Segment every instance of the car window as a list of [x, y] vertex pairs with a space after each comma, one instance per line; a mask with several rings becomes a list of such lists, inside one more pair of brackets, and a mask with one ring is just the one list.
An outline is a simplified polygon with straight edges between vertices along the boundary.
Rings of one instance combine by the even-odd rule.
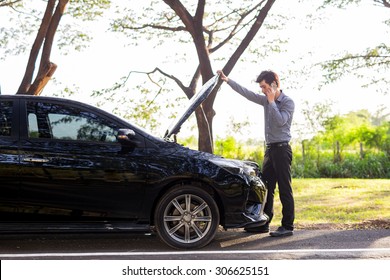
[[12, 118], [12, 102], [10, 101], [1, 101], [0, 104], [0, 136], [11, 136]]
[[46, 138], [66, 140], [89, 141], [112, 142], [117, 142], [117, 135], [118, 127], [114, 124], [105, 119], [98, 116], [92, 112], [82, 110], [78, 108], [65, 106], [57, 104], [53, 104], [40, 102], [28, 102], [27, 106], [28, 128], [28, 134], [29, 138]]

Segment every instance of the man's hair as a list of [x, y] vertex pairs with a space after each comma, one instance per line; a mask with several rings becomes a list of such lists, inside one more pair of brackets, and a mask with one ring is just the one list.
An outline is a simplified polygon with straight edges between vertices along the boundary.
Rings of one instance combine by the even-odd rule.
[[279, 78], [277, 74], [274, 72], [269, 70], [267, 71], [262, 71], [259, 75], [256, 80], [257, 83], [259, 83], [264, 80], [267, 84], [271, 85], [273, 83], [271, 82], [276, 82], [277, 87], [281, 86], [280, 85]]

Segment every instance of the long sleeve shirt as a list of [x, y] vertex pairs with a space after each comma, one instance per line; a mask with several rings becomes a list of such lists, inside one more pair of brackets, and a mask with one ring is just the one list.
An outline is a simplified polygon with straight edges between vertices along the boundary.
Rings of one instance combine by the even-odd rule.
[[264, 116], [265, 138], [267, 144], [282, 142], [289, 142], [291, 139], [291, 135], [290, 131], [295, 105], [292, 99], [286, 95], [281, 91], [280, 96], [273, 102], [269, 103], [267, 97], [263, 95], [258, 94], [243, 87], [236, 82], [229, 78], [228, 83], [231, 87], [234, 90], [249, 100], [263, 106], [264, 108]]

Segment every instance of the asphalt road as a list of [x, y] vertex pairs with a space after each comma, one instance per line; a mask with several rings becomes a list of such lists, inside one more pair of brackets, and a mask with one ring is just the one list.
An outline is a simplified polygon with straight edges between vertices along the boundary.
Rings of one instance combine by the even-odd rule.
[[293, 236], [278, 238], [271, 237], [267, 234], [250, 234], [240, 230], [220, 231], [213, 242], [204, 248], [190, 251], [172, 249], [161, 242], [157, 236], [153, 234], [113, 233], [95, 234], [88, 233], [76, 234], [9, 234], [0, 236], [0, 260], [55, 259], [59, 260], [66, 259], [89, 259], [119, 260], [123, 259], [144, 260], [232, 260], [286, 260], [295, 259], [299, 260], [338, 259], [363, 259], [390, 260], [390, 229], [381, 230], [296, 230]]

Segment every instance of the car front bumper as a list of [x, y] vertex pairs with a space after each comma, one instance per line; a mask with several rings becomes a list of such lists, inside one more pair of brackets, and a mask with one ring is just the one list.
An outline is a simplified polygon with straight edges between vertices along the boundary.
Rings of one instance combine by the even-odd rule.
[[229, 207], [233, 205], [229, 203], [224, 205], [229, 205], [225, 210], [225, 220], [223, 225], [225, 229], [230, 228], [234, 228], [251, 227], [260, 226], [266, 224], [269, 220], [269, 218], [264, 212], [268, 190], [266, 185], [260, 177], [255, 176], [251, 176], [245, 185], [246, 186], [241, 186], [242, 190], [242, 194], [240, 204], [235, 207]]

